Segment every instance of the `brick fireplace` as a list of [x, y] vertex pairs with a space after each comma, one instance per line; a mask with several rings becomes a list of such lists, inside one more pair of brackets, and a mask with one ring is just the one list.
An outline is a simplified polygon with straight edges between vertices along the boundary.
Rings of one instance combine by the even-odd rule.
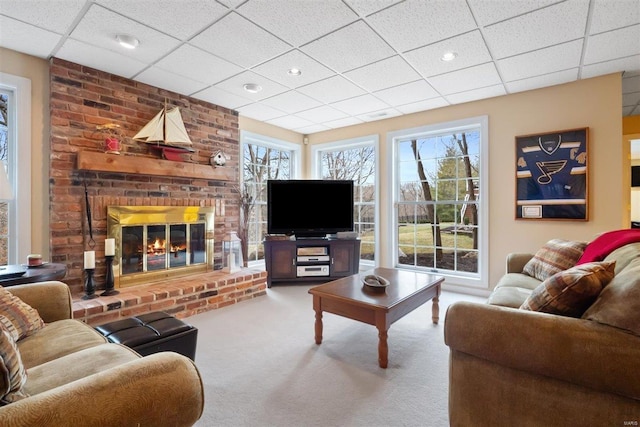
[[[247, 269], [227, 278], [220, 272], [222, 239], [228, 232], [237, 230], [239, 221], [239, 136], [237, 112], [219, 106], [59, 59], [52, 58], [50, 68], [50, 99], [51, 131], [49, 185], [51, 262], [67, 264], [68, 273], [64, 280], [72, 290], [76, 315], [92, 323], [133, 314], [138, 310], [166, 309], [180, 316], [215, 308], [266, 293], [266, 273]], [[83, 252], [95, 249], [96, 261], [95, 277], [98, 295], [104, 287], [105, 272], [104, 241], [108, 236], [108, 209], [117, 206], [138, 207], [191, 207], [209, 210], [215, 226], [208, 234], [206, 261], [186, 279], [163, 276], [141, 280], [135, 288], [122, 289], [119, 295], [80, 301], [84, 289]], [[164, 160], [142, 143], [132, 140], [132, 136], [163, 108], [165, 104], [180, 107], [184, 123], [193, 143], [193, 152], [182, 162]], [[104, 125], [116, 130], [120, 143], [120, 155], [106, 153]], [[228, 157], [225, 167], [214, 167], [209, 164], [210, 155], [222, 150]], [[176, 234], [184, 230], [175, 228]]]

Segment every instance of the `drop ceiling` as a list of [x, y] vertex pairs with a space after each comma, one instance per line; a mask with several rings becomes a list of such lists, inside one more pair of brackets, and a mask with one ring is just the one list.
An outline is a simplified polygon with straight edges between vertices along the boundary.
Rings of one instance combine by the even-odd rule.
[[[305, 134], [569, 82], [622, 71], [622, 116], [640, 115], [640, 0], [172, 0], [0, 0], [0, 46], [42, 58], [56, 57], [237, 110], [241, 115]], [[115, 38], [120, 34], [135, 36], [140, 42], [135, 50], [124, 49]], [[263, 90], [251, 94], [242, 87], [246, 84], [258, 84]], [[445, 52], [455, 52], [455, 60], [447, 62], [440, 59]], [[287, 73], [293, 67], [302, 71], [298, 76]]]

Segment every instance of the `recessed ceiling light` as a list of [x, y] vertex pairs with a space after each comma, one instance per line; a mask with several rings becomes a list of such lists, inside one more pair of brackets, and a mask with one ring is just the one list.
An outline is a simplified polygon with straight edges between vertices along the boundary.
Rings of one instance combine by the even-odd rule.
[[257, 93], [261, 91], [262, 89], [261, 85], [250, 83], [243, 85], [244, 90], [250, 93]]
[[441, 60], [446, 62], [454, 60], [458, 55], [456, 52], [447, 52], [442, 55]]
[[302, 71], [299, 69], [294, 67], [288, 70], [288, 74], [294, 76], [298, 76], [302, 74]]
[[120, 44], [122, 46], [128, 49], [135, 49], [139, 44], [139, 40], [134, 37], [130, 35], [122, 34], [118, 34], [116, 38]]

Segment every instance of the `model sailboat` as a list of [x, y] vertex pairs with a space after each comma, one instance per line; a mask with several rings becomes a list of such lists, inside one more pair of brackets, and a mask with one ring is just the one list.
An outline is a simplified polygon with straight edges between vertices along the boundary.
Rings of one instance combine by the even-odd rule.
[[165, 107], [138, 132], [133, 138], [135, 140], [145, 142], [152, 148], [162, 152], [162, 157], [169, 160], [179, 161], [183, 161], [182, 154], [196, 151], [189, 147], [192, 143], [185, 128], [179, 108], [175, 107], [168, 111], [165, 103]]

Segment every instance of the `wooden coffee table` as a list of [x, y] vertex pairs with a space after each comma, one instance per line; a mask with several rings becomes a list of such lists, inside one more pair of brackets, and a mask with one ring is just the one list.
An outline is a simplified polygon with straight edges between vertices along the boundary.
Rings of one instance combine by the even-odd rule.
[[[308, 292], [313, 295], [313, 306], [315, 313], [315, 344], [321, 344], [323, 331], [322, 312], [327, 312], [376, 326], [379, 332], [378, 359], [380, 368], [386, 368], [388, 364], [388, 355], [387, 332], [392, 324], [426, 302], [432, 299], [432, 322], [437, 325], [439, 318], [439, 307], [438, 303], [443, 277], [425, 273], [385, 268], [377, 268], [371, 271], [339, 279], [311, 288]], [[370, 291], [362, 285], [362, 276], [372, 273], [386, 278], [390, 283], [383, 293]]]

